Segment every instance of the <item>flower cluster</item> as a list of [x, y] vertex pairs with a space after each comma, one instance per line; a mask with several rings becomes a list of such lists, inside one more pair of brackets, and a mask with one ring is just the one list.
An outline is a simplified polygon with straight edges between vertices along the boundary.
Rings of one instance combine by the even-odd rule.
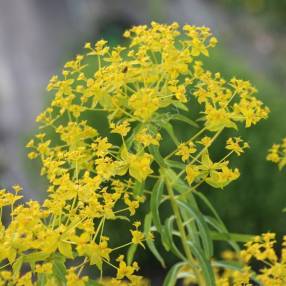
[[[239, 286], [243, 285], [247, 286], [256, 285], [275, 286], [280, 286], [286, 284], [286, 236], [283, 237], [281, 256], [280, 259], [277, 254], [275, 248], [276, 241], [274, 233], [265, 233], [259, 236], [256, 236], [251, 240], [245, 244], [245, 249], [241, 251], [238, 255], [229, 251], [227, 257], [222, 257], [227, 261], [232, 262], [233, 267], [222, 272], [217, 272], [217, 285], [222, 286], [231, 286], [229, 285]], [[243, 264], [243, 266], [239, 270], [238, 264], [239, 259]], [[236, 271], [235, 268], [238, 268]]]
[[277, 164], [280, 170], [286, 166], [286, 138], [284, 138], [280, 144], [273, 144], [271, 148], [269, 149], [268, 154], [266, 158], [267, 160]]
[[[198, 228], [196, 220], [180, 213], [177, 203], [185, 204], [187, 196], [202, 184], [221, 189], [239, 177], [239, 170], [231, 167], [228, 159], [232, 153], [239, 155], [249, 146], [238, 137], [229, 138], [226, 143], [227, 154], [223, 158], [214, 160], [211, 154], [211, 147], [220, 134], [226, 129], [238, 130], [240, 123], [247, 128], [267, 117], [269, 110], [253, 94], [257, 91], [249, 82], [233, 78], [227, 82], [219, 73], [213, 73], [203, 68], [202, 57], [209, 56], [208, 49], [214, 47], [217, 41], [208, 28], [185, 25], [182, 30], [177, 23], [165, 25], [152, 22], [150, 27], [144, 25], [134, 27], [123, 34], [130, 41], [128, 46], [109, 47], [107, 41], [101, 40], [95, 44], [85, 43], [85, 53], [66, 63], [61, 76], [52, 76], [47, 89], [55, 94], [50, 106], [37, 117], [41, 130], [27, 145], [30, 159], [39, 159], [41, 163], [41, 175], [46, 177], [49, 183], [47, 199], [42, 203], [31, 201], [25, 204], [13, 205], [19, 198], [19, 187], [15, 188], [16, 195], [4, 190], [0, 191], [0, 209], [11, 206], [11, 220], [8, 225], [0, 224], [0, 261], [1, 265], [0, 280], [3, 285], [34, 285], [34, 281], [48, 285], [62, 285], [63, 281], [68, 285], [85, 285], [89, 279], [81, 274], [86, 267], [92, 269], [100, 282], [109, 285], [143, 285], [144, 279], [136, 274], [140, 267], [130, 254], [126, 260], [126, 247], [144, 246], [145, 240], [158, 259], [159, 255], [152, 243], [151, 226], [144, 231], [140, 230], [140, 222], [134, 219], [137, 210], [151, 193], [151, 214], [157, 215], [161, 199], [157, 194], [170, 202], [181, 238], [184, 260], [193, 265], [193, 260], [203, 261], [189, 250], [186, 239], [197, 242], [192, 249], [198, 249], [196, 253], [211, 256], [209, 249], [200, 249], [201, 234], [209, 233], [208, 229]], [[117, 246], [106, 230], [108, 224], [121, 224], [123, 220], [130, 222], [130, 241]], [[191, 127], [187, 129], [188, 140], [183, 140], [176, 135], [171, 121], [183, 122]], [[162, 156], [159, 143], [170, 138], [174, 143], [169, 154]], [[193, 120], [190, 105], [198, 106], [201, 117]], [[157, 231], [162, 230], [159, 217], [153, 218]], [[114, 277], [105, 281], [106, 271], [114, 272]], [[195, 263], [196, 275], [200, 275], [199, 261]], [[194, 232], [190, 225], [181, 221], [181, 216], [194, 226]], [[200, 227], [207, 228], [207, 224], [200, 221]], [[149, 185], [154, 186], [153, 191], [147, 190]], [[100, 130], [106, 122], [107, 130]], [[203, 123], [200, 129], [198, 125], [196, 121]]]

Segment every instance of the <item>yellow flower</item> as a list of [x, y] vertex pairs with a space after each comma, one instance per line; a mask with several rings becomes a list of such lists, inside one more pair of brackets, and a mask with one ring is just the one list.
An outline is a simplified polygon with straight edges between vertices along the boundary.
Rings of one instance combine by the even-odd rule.
[[200, 175], [200, 172], [197, 166], [193, 165], [189, 165], [191, 164], [187, 165], [186, 170], [186, 176], [187, 174], [186, 178], [189, 184], [191, 185], [196, 178]]
[[121, 123], [116, 124], [112, 123], [111, 122], [110, 126], [112, 130], [111, 132], [113, 133], [117, 133], [124, 137], [125, 137], [130, 130], [132, 128], [129, 126], [129, 122], [126, 120]]
[[67, 286], [85, 286], [88, 281], [89, 280], [87, 276], [82, 277], [82, 278], [77, 275], [75, 268], [71, 267], [73, 268], [68, 269], [68, 271], [66, 275], [67, 282], [66, 283]]
[[280, 170], [286, 166], [286, 138], [284, 138], [281, 144], [273, 144], [271, 148], [268, 151], [267, 157], [266, 158], [267, 160], [277, 164]]
[[139, 222], [135, 222], [133, 225], [135, 226], [135, 230], [132, 230], [130, 231], [132, 235], [132, 243], [136, 245], [136, 244], [140, 244], [144, 249], [144, 244], [142, 243], [145, 239], [145, 236], [143, 232], [142, 234], [142, 232], [138, 230], [138, 227], [142, 224]]
[[244, 142], [244, 144], [242, 144], [243, 142], [243, 140], [239, 137], [232, 137], [234, 138], [229, 138], [226, 143], [226, 149], [235, 152], [239, 157], [244, 151], [244, 149], [249, 148], [249, 147], [248, 143]]
[[218, 108], [220, 109], [213, 108], [210, 104], [206, 106], [205, 116], [206, 120], [205, 125], [208, 130], [215, 132], [223, 129], [224, 128], [233, 128], [237, 129], [237, 128], [236, 124], [232, 121], [232, 114], [231, 114], [223, 108]]
[[153, 173], [152, 169], [150, 167], [153, 158], [151, 154], [146, 153], [140, 154], [134, 154], [130, 153], [125, 149], [123, 149], [122, 153], [121, 151], [121, 156], [124, 161], [128, 164], [129, 174], [133, 177], [140, 182], [144, 181], [149, 175]]
[[181, 156], [183, 162], [187, 161], [189, 159], [190, 155], [196, 152], [196, 148], [193, 142], [191, 141], [187, 143], [183, 143], [178, 146], [178, 152], [177, 150], [176, 155]]
[[116, 260], [119, 261], [119, 268], [117, 269], [117, 273], [116, 277], [117, 279], [121, 279], [125, 277], [131, 280], [133, 276], [133, 273], [139, 270], [139, 268], [137, 262], [133, 262], [133, 264], [128, 266], [124, 260], [123, 262], [124, 257], [122, 256], [121, 256]]
[[161, 140], [161, 136], [158, 132], [155, 136], [151, 136], [153, 135], [147, 133], [147, 128], [143, 128], [140, 132], [135, 135], [135, 139], [136, 141], [141, 143], [146, 147], [150, 145], [154, 145], [159, 146], [159, 141]]
[[145, 122], [149, 120], [152, 116], [154, 112], [158, 110], [160, 106], [160, 101], [158, 97], [157, 98], [156, 93], [154, 89], [146, 88], [142, 88], [131, 96], [129, 99], [128, 104], [133, 111], [135, 116], [140, 118], [141, 119]]

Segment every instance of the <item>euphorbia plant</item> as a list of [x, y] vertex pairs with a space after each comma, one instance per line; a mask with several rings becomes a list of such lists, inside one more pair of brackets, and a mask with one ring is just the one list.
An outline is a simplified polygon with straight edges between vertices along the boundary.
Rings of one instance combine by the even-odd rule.
[[[42, 165], [41, 174], [47, 177], [49, 184], [47, 199], [41, 204], [35, 201], [14, 206], [19, 197], [20, 186], [14, 186], [15, 194], [2, 190], [0, 196], [0, 208], [11, 206], [11, 219], [8, 225], [1, 225], [0, 241], [1, 283], [5, 285], [141, 285], [148, 283], [138, 274], [139, 266], [133, 259], [137, 248], [145, 245], [166, 268], [164, 253], [156, 248], [159, 242], [167, 252], [171, 252], [178, 262], [172, 266], [165, 279], [164, 285], [172, 286], [182, 276], [199, 285], [217, 285], [213, 267], [228, 267], [227, 263], [215, 260], [214, 249], [216, 239], [226, 241], [236, 251], [240, 251], [237, 242], [246, 240], [244, 235], [230, 234], [214, 208], [199, 187], [204, 186], [220, 190], [239, 177], [239, 169], [230, 167], [230, 155], [240, 155], [249, 146], [237, 134], [240, 128], [248, 128], [267, 117], [269, 111], [253, 94], [257, 91], [249, 82], [233, 78], [227, 82], [219, 73], [212, 73], [203, 67], [203, 58], [209, 55], [208, 49], [214, 47], [217, 41], [208, 28], [185, 25], [181, 30], [178, 24], [164, 25], [152, 22], [151, 27], [137, 26], [123, 33], [129, 42], [126, 46], [108, 47], [107, 42], [102, 39], [93, 46], [90, 42], [85, 45], [86, 53], [65, 64], [62, 76], [52, 76], [47, 90], [54, 92], [54, 98], [49, 107], [37, 117], [41, 131], [26, 146], [32, 149], [28, 155], [29, 159], [39, 159]], [[120, 226], [123, 220], [130, 222], [130, 239], [122, 245], [116, 245], [113, 238], [106, 230], [106, 226], [112, 222]], [[223, 158], [216, 158], [212, 148], [218, 137], [229, 128], [236, 134], [225, 141], [226, 152]], [[182, 121], [186, 126], [184, 138], [179, 137], [173, 125]], [[108, 129], [101, 133], [97, 118], [104, 118], [108, 121]], [[134, 216], [144, 201], [147, 211], [138, 221]], [[91, 269], [94, 279], [81, 275], [86, 268]], [[161, 144], [172, 139], [167, 152]], [[115, 274], [107, 281], [106, 271]], [[208, 209], [207, 214], [201, 211], [200, 205]], [[160, 208], [164, 203], [164, 220]]]

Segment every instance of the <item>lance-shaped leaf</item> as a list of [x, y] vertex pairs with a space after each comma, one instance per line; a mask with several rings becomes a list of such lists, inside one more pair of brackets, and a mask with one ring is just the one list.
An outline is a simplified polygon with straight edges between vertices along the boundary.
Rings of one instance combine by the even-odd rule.
[[[153, 240], [149, 239], [145, 241], [149, 249], [157, 259], [164, 268], [166, 267], [165, 264], [164, 260], [157, 249]], [[152, 223], [152, 213], [148, 213], [145, 217], [144, 224], [144, 232], [145, 236], [148, 236], [149, 232], [150, 234]]]
[[175, 286], [178, 278], [179, 273], [181, 268], [187, 264], [184, 262], [180, 262], [178, 263], [177, 263], [171, 267], [164, 281], [163, 286]]
[[174, 114], [171, 116], [171, 120], [175, 120], [183, 122], [188, 124], [192, 126], [197, 128], [198, 126], [198, 124], [194, 121], [188, 118], [188, 117], [178, 113], [179, 114]]
[[185, 222], [189, 219], [194, 219], [198, 227], [199, 235], [201, 239], [202, 243], [202, 247], [207, 257], [209, 258], [213, 256], [213, 245], [211, 237], [209, 231], [208, 226], [200, 212], [184, 202], [178, 201], [179, 206], [180, 206], [182, 211], [184, 211], [185, 217]]
[[168, 218], [167, 218], [165, 222], [166, 236], [169, 241], [170, 249], [172, 253], [182, 260], [183, 260], [187, 259], [185, 257], [177, 247], [174, 241], [173, 237], [174, 229], [174, 224], [175, 218], [173, 215]]
[[153, 222], [159, 233], [161, 233], [161, 229], [162, 229], [160, 217], [159, 209], [161, 202], [162, 197], [164, 188], [164, 181], [160, 179], [155, 183], [155, 184], [152, 191], [151, 198], [151, 202], [150, 202], [152, 217]]
[[205, 285], [212, 286], [216, 286], [214, 274], [209, 259], [207, 259], [203, 252], [190, 241], [188, 241], [188, 243], [190, 247], [193, 254], [198, 261], [199, 262], [198, 264], [200, 267], [202, 271], [204, 279], [205, 279]]

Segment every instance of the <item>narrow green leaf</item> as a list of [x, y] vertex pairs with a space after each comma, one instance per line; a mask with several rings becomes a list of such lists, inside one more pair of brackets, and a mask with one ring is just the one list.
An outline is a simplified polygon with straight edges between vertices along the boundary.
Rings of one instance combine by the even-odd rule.
[[215, 286], [215, 279], [214, 275], [210, 262], [210, 260], [205, 257], [203, 252], [198, 248], [190, 241], [188, 241], [188, 243], [190, 246], [193, 254], [196, 258], [198, 261], [200, 266], [203, 273], [204, 278], [207, 286]]
[[167, 230], [165, 225], [162, 225], [161, 227], [161, 231], [160, 235], [162, 243], [162, 244], [167, 252], [169, 252], [171, 247], [170, 242], [170, 241], [167, 236]]
[[171, 267], [163, 283], [163, 286], [175, 286], [176, 284], [177, 279], [180, 269], [187, 263], [183, 262], [178, 262], [180, 263], [177, 263]]
[[[164, 268], [166, 267], [165, 264], [165, 263], [162, 257], [158, 251], [154, 243], [154, 241], [150, 240], [146, 240], [146, 243], [148, 247], [153, 254]], [[149, 213], [145, 216], [144, 225], [144, 232], [146, 236], [150, 233], [152, 222], [152, 215], [153, 214]]]
[[[183, 208], [182, 213], [183, 216], [185, 221], [190, 221], [186, 226], [188, 230], [189, 235], [191, 236], [193, 241], [198, 245], [200, 244], [200, 240], [198, 226], [195, 221], [191, 221], [190, 219], [191, 219], [190, 214], [185, 212]], [[178, 178], [177, 174], [172, 170], [167, 170], [167, 173], [166, 171], [168, 177], [173, 179], [173, 184], [174, 190], [182, 194], [189, 191], [190, 187], [180, 178]], [[180, 201], [184, 201], [193, 209], [197, 210], [197, 211], [200, 216], [200, 212], [198, 206], [194, 197], [192, 193], [190, 191], [187, 196], [185, 195], [183, 199]]]
[[[201, 199], [203, 203], [207, 206], [214, 216], [216, 220], [211, 220], [213, 221], [212, 225], [220, 232], [224, 233], [228, 233], [228, 231], [225, 225], [215, 209], [205, 195], [197, 191], [193, 191], [194, 195]], [[228, 241], [231, 246], [235, 251], [239, 251], [239, 247], [236, 242], [232, 241]], [[214, 225], [215, 223], [215, 227]]]
[[227, 269], [233, 270], [240, 271], [242, 270], [243, 264], [237, 261], [213, 261], [212, 264], [213, 266], [222, 268]]
[[186, 165], [183, 163], [176, 161], [171, 160], [167, 160], [166, 163], [167, 165], [176, 169], [180, 169], [181, 170], [185, 169]]
[[161, 127], [166, 130], [166, 131], [169, 135], [175, 144], [176, 145], [178, 146], [180, 143], [175, 134], [173, 126], [169, 123], [165, 122], [167, 123], [164, 123]]
[[221, 233], [213, 231], [211, 231], [211, 236], [213, 240], [229, 241], [242, 242], [246, 243], [247, 242], [251, 240], [256, 236], [252, 235], [243, 234], [235, 233]]
[[60, 285], [66, 282], [66, 272], [65, 259], [63, 256], [59, 255], [55, 255], [54, 259], [53, 260], [53, 273], [56, 279], [57, 279], [60, 284]]
[[153, 188], [150, 201], [150, 205], [152, 216], [152, 218], [153, 222], [159, 233], [161, 233], [161, 227], [162, 229], [161, 223], [159, 209], [164, 188], [164, 181], [160, 179], [155, 183], [155, 184]]
[[127, 257], [127, 264], [130, 265], [131, 265], [132, 262], [134, 258], [134, 256], [136, 252], [138, 246], [137, 244], [133, 244], [128, 248]]
[[183, 110], [184, 111], [189, 111], [188, 107], [184, 104], [180, 102], [176, 101], [173, 101], [172, 104], [173, 105], [179, 109]]
[[36, 262], [43, 261], [47, 259], [50, 255], [42, 252], [37, 252], [33, 253], [27, 254], [23, 256], [24, 262], [25, 263], [29, 263], [32, 270], [33, 268], [34, 270], [35, 264]]
[[187, 218], [190, 219], [190, 218], [194, 218], [198, 226], [199, 234], [202, 242], [203, 248], [204, 251], [207, 257], [209, 258], [213, 256], [213, 245], [211, 237], [209, 231], [208, 226], [205, 221], [204, 218], [199, 211], [193, 208], [185, 203], [178, 200], [177, 202], [181, 207], [181, 211], [184, 210], [189, 214]]
[[173, 215], [166, 219], [165, 224], [166, 233], [166, 237], [169, 241], [170, 247], [170, 249], [174, 255], [175, 255], [182, 260], [183, 260], [187, 259], [185, 257], [177, 247], [173, 239], [174, 226], [174, 222], [175, 218]]
[[226, 228], [223, 222], [215, 209], [210, 202], [201, 192], [195, 191], [193, 193], [202, 200], [205, 204], [210, 210], [214, 215], [219, 222], [221, 223], [222, 227]]
[[49, 257], [49, 254], [48, 254], [41, 252], [36, 252], [32, 253], [24, 255], [24, 262], [29, 263], [34, 263], [38, 261], [42, 261]]
[[130, 222], [130, 219], [128, 217], [120, 215], [116, 216], [115, 216], [111, 219], [118, 220], [124, 220]]
[[157, 146], [151, 145], [148, 148], [148, 149], [150, 153], [153, 157], [157, 163], [160, 167], [166, 167], [166, 164], [164, 160], [159, 151], [159, 148]]
[[194, 121], [188, 118], [188, 117], [178, 113], [179, 114], [173, 114], [171, 118], [171, 120], [175, 120], [179, 121], [184, 122], [192, 126], [197, 128], [199, 127], [197, 123]]
[[[224, 241], [227, 241], [232, 248], [237, 252], [241, 251], [240, 250], [240, 248], [236, 241], [231, 239], [231, 238], [227, 229], [223, 226], [221, 224], [216, 218], [208, 216], [204, 216], [206, 222], [214, 228], [214, 229], [218, 231], [218, 233], [222, 233], [226, 236], [224, 237], [228, 237], [229, 238]], [[212, 234], [212, 232], [210, 232], [211, 236], [213, 240], [216, 240]]]
[[24, 260], [23, 256], [21, 256], [17, 258], [15, 262], [14, 262], [12, 267], [13, 271], [13, 274], [16, 276], [14, 277], [18, 277], [20, 273]]

